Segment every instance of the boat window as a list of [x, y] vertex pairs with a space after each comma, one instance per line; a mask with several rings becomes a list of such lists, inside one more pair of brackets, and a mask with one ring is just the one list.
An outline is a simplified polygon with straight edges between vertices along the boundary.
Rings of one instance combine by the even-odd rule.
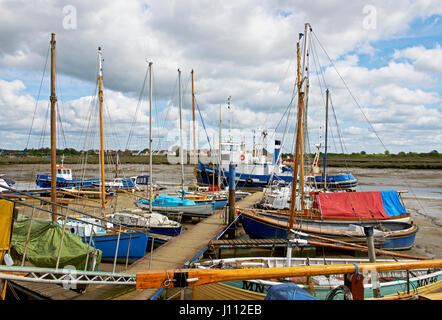
[[58, 174], [62, 174], [62, 170], [61, 169], [57, 169], [57, 172]]

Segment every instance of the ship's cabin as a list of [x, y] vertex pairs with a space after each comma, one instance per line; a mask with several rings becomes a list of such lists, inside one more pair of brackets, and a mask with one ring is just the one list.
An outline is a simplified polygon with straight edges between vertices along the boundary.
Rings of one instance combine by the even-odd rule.
[[72, 169], [70, 168], [58, 166], [56, 166], [56, 177], [61, 178], [68, 180], [72, 180]]

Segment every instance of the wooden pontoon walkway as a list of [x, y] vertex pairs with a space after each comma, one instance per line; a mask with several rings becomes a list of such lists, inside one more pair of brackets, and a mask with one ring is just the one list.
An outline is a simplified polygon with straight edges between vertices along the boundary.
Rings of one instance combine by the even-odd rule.
[[[209, 241], [216, 238], [227, 226], [224, 222], [224, 217], [223, 210], [218, 210], [214, 214], [206, 218], [155, 250], [152, 255], [152, 263], [150, 266], [150, 270], [160, 270], [182, 268], [203, 250], [208, 247]], [[159, 289], [136, 290], [132, 287], [104, 285], [97, 285], [89, 288], [83, 295], [75, 297], [74, 299], [103, 300], [109, 299], [128, 300], [149, 300]], [[148, 253], [146, 256], [140, 259], [129, 266], [125, 273], [137, 273], [141, 271], [149, 270], [150, 257]], [[256, 192], [237, 202], [237, 207], [245, 208], [254, 204], [263, 197], [263, 192]]]

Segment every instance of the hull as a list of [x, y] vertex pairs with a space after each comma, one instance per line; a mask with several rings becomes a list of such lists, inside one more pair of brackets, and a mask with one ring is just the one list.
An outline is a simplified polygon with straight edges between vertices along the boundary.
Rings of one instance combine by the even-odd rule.
[[182, 230], [182, 224], [175, 221], [171, 221], [164, 215], [160, 214], [156, 212], [152, 212], [152, 214], [142, 214], [145, 212], [141, 209], [127, 209], [120, 212], [116, 212], [118, 213], [108, 215], [108, 219], [114, 223], [118, 223], [131, 228], [138, 228], [149, 229], [151, 233], [168, 236], [176, 236], [180, 234]]
[[[284, 283], [279, 281], [259, 280], [254, 280], [230, 281], [198, 286], [194, 287], [194, 300], [263, 300], [272, 286]], [[303, 289], [309, 292], [317, 298], [321, 300], [325, 300], [329, 291], [344, 283], [343, 276], [338, 277], [334, 276], [326, 278], [312, 276], [310, 279], [312, 284], [306, 285], [307, 277], [299, 277], [290, 279]], [[414, 276], [410, 276], [410, 292], [437, 292], [442, 286], [442, 271], [438, 270], [413, 270]], [[381, 280], [380, 285], [380, 292], [382, 296], [397, 296], [398, 292], [407, 293], [407, 272], [405, 271], [381, 272], [378, 274]], [[287, 258], [249, 257], [251, 258], [236, 258], [215, 260], [208, 262], [213, 265], [227, 265], [230, 263], [235, 264], [237, 269], [244, 262], [243, 267], [282, 267], [286, 266]], [[303, 258], [292, 258], [290, 266], [303, 265], [321, 265], [360, 263], [369, 262], [365, 259], [337, 259], [312, 258], [307, 259]], [[364, 299], [369, 299], [373, 298], [373, 287], [370, 281], [364, 281]], [[380, 261], [395, 261], [393, 260], [377, 260]], [[204, 261], [200, 264], [207, 266]], [[342, 295], [335, 298], [342, 299]]]
[[[118, 244], [118, 232], [113, 233], [99, 234], [92, 236], [92, 245], [97, 249], [102, 250], [102, 259], [114, 259], [117, 246], [118, 245], [117, 259], [123, 259], [136, 260], [142, 258], [146, 253], [146, 251], [149, 235], [148, 233], [140, 232], [127, 232], [121, 233]], [[89, 237], [83, 235], [82, 241], [89, 244]]]
[[[59, 188], [75, 188], [90, 187], [95, 186], [98, 181], [99, 183], [99, 179], [76, 179], [68, 180], [63, 178], [57, 177], [56, 180], [56, 187]], [[37, 175], [37, 177], [36, 184], [41, 188], [50, 188], [51, 186], [52, 180], [50, 175]]]
[[[382, 219], [356, 218], [340, 217], [321, 217], [320, 215], [308, 214], [301, 214], [297, 212], [295, 218], [299, 224], [307, 223], [313, 220], [318, 221], [343, 222], [351, 224], [357, 224], [361, 222], [369, 222], [378, 221], [393, 222], [412, 223], [411, 215], [404, 215], [393, 217], [386, 218]], [[278, 210], [280, 211], [272, 210], [268, 210], [264, 211], [256, 211], [265, 216], [274, 217], [280, 217], [281, 220], [288, 221], [290, 213], [289, 210]]]
[[[299, 231], [314, 235], [341, 241], [366, 242], [366, 237], [363, 230], [363, 226], [369, 226], [376, 227], [379, 223], [375, 221], [362, 221], [355, 224], [347, 222], [337, 221], [324, 221], [304, 220], [300, 221], [296, 218], [294, 228]], [[287, 238], [288, 234], [288, 223], [286, 219], [261, 215], [249, 211], [247, 212], [242, 212], [240, 219], [245, 231], [251, 239], [274, 238]], [[390, 231], [385, 232], [375, 229], [374, 237], [375, 241], [379, 239], [382, 243], [379, 247], [386, 250], [406, 250], [413, 247], [418, 227], [412, 224], [397, 222], [386, 222], [382, 221], [382, 227]], [[309, 237], [300, 237], [307, 239]]]
[[[190, 213], [206, 215], [211, 215], [214, 210], [214, 203], [204, 203], [206, 204], [186, 205], [179, 206], [157, 205], [152, 205], [152, 210], [163, 212], [168, 213], [166, 212], [179, 213]], [[143, 202], [137, 201], [136, 204], [139, 208], [145, 209], [149, 209], [149, 205], [148, 201]]]
[[[248, 173], [235, 172], [235, 183], [237, 188], [244, 188], [249, 189], [263, 188], [270, 184], [288, 184], [292, 182], [292, 175], [285, 175], [273, 176], [270, 174], [261, 175]], [[357, 181], [352, 174], [340, 174], [327, 174], [326, 182], [328, 190], [354, 190], [357, 186]], [[218, 169], [199, 163], [197, 166], [197, 177], [198, 183], [206, 185], [218, 184]], [[307, 178], [307, 184], [314, 188], [320, 189], [324, 187], [323, 178], [322, 176], [312, 176]], [[223, 171], [221, 173], [222, 179], [222, 183], [226, 188], [229, 184], [228, 172]], [[216, 177], [212, 177], [214, 173]]]

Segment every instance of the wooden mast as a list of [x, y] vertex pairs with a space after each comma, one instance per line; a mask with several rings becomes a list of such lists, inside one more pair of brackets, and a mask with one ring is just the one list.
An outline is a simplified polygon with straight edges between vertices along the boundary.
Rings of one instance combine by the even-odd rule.
[[323, 172], [324, 190], [326, 190], [327, 189], [326, 172], [327, 152], [328, 141], [328, 111], [329, 95], [329, 91], [330, 90], [326, 89], [326, 112], [325, 131], [325, 146], [323, 162]]
[[102, 70], [102, 56], [101, 47], [98, 47], [99, 79], [99, 110], [100, 132], [100, 162], [101, 194], [101, 201], [102, 215], [105, 219], [105, 187], [104, 164], [104, 151], [103, 128], [103, 93]]
[[301, 162], [300, 184], [299, 189], [301, 194], [302, 210], [304, 211], [305, 207], [304, 198], [304, 176], [303, 171], [304, 167], [303, 163], [303, 120], [304, 98], [307, 88], [306, 71], [308, 71], [308, 66], [305, 61], [308, 57], [308, 53], [307, 48], [308, 44], [307, 37], [311, 28], [308, 22], [305, 24], [304, 43], [304, 48], [302, 66], [302, 74], [300, 70], [301, 66], [300, 62], [300, 46], [298, 40], [297, 47], [297, 73], [298, 95], [298, 110], [297, 133], [294, 158], [295, 158], [293, 173], [292, 183], [291, 204], [290, 209], [289, 228], [293, 229], [295, 211], [296, 209], [296, 193], [298, 170], [299, 163]]
[[194, 152], [193, 156], [194, 168], [194, 177], [193, 182], [195, 190], [196, 192], [197, 188], [197, 167], [196, 148], [195, 129], [196, 124], [195, 121], [196, 121], [195, 116], [195, 103], [194, 84], [194, 72], [193, 68], [191, 72], [192, 84], [192, 102], [193, 122], [193, 144]]
[[[56, 186], [56, 137], [56, 103], [57, 101], [55, 87], [56, 87], [55, 74], [55, 47], [56, 43], [55, 38], [55, 33], [52, 33], [51, 36], [51, 93], [50, 99], [51, 105], [51, 193], [52, 211], [57, 213], [57, 207], [55, 203], [57, 201]], [[52, 214], [52, 221], [56, 221], [57, 217], [57, 214]]]
[[221, 177], [221, 156], [222, 130], [222, 114], [221, 103], [219, 108], [220, 112], [219, 129], [219, 143], [218, 162], [218, 186], [220, 192], [221, 190], [221, 182], [222, 184]]
[[182, 199], [184, 199], [184, 161], [183, 157], [184, 153], [183, 147], [182, 128], [182, 104], [181, 83], [181, 71], [182, 70], [178, 69], [179, 95], [179, 103], [180, 123], [180, 152], [181, 172], [181, 179], [182, 195]]
[[152, 202], [153, 188], [152, 177], [153, 173], [152, 166], [152, 66], [153, 62], [149, 62], [149, 100], [150, 104], [149, 115], [149, 173], [150, 173], [148, 181], [149, 185], [149, 212], [152, 213]]
[[289, 229], [293, 229], [294, 220], [294, 216], [296, 208], [295, 206], [296, 198], [296, 192], [298, 171], [299, 159], [299, 151], [298, 153], [299, 147], [300, 126], [302, 119], [302, 94], [300, 88], [301, 88], [300, 73], [300, 46], [298, 41], [297, 46], [297, 74], [298, 96], [298, 116], [297, 133], [294, 158], [294, 162], [292, 182], [290, 213], [289, 222]]

